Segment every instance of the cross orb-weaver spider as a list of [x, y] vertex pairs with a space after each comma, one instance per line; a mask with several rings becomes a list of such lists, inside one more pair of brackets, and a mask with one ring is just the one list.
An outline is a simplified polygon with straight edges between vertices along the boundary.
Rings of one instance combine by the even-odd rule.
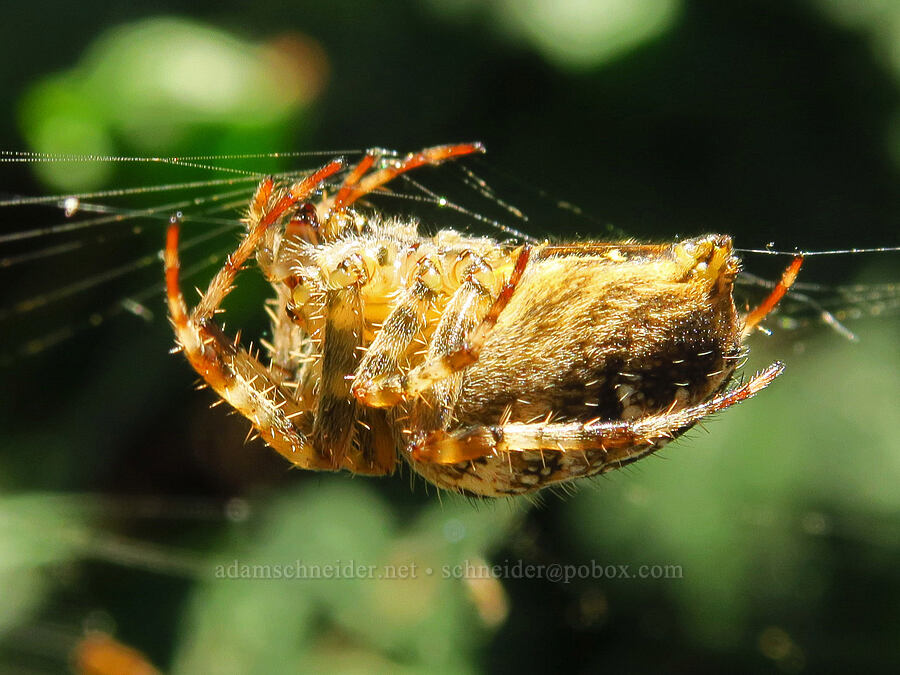
[[[400, 457], [429, 482], [446, 489], [487, 497], [527, 493], [550, 485], [611, 470], [649, 455], [707, 416], [742, 401], [767, 386], [783, 369], [777, 362], [736, 388], [725, 390], [743, 354], [742, 340], [787, 291], [802, 263], [798, 256], [763, 305], [743, 317], [736, 312], [731, 287], [740, 267], [728, 236], [710, 235], [663, 245], [591, 242], [521, 245], [444, 230], [432, 236], [419, 235], [416, 223], [358, 211], [352, 205], [406, 171], [482, 150], [480, 143], [432, 147], [400, 159], [371, 152], [346, 173], [333, 195], [325, 195], [322, 183], [345, 169], [338, 159], [288, 187], [264, 179], [247, 207], [247, 235], [216, 275], [196, 307], [189, 314], [179, 285], [178, 218], [169, 226], [165, 255], [168, 306], [179, 347], [209, 387], [249, 420], [267, 444], [300, 468], [377, 475], [392, 474]], [[253, 254], [276, 293], [267, 308], [273, 324], [268, 366], [225, 333], [213, 319], [243, 265]]]

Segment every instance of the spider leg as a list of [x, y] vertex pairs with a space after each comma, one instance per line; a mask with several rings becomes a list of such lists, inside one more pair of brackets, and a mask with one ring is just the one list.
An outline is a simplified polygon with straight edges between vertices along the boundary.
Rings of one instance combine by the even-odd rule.
[[197, 322], [188, 312], [180, 286], [180, 262], [178, 254], [179, 224], [174, 220], [169, 227], [165, 252], [165, 265], [169, 311], [178, 344], [190, 363], [210, 387], [250, 421], [266, 442], [295, 465], [310, 469], [331, 469], [330, 465], [315, 452], [307, 436], [311, 425], [306, 407], [274, 380], [262, 364], [234, 341], [228, 338], [215, 322], [207, 320]]
[[[191, 319], [194, 323], [201, 323], [212, 318], [221, 303], [233, 287], [234, 280], [243, 265], [254, 252], [270, 226], [276, 222], [292, 207], [305, 200], [316, 190], [320, 183], [341, 169], [343, 165], [342, 160], [335, 160], [295, 184], [269, 209], [257, 205], [271, 193], [273, 184], [270, 177], [263, 181], [254, 198], [251, 213], [255, 207], [259, 209], [259, 217], [250, 231], [241, 242], [235, 252], [226, 259], [225, 263], [210, 283], [208, 289], [192, 312]], [[175, 236], [177, 245], [177, 228]]]
[[744, 326], [742, 330], [742, 337], [746, 338], [752, 331], [774, 308], [793, 284], [802, 265], [804, 259], [802, 254], [794, 257], [790, 265], [785, 269], [779, 282], [757, 308], [748, 313], [744, 321]]
[[[425, 392], [439, 382], [448, 378], [475, 362], [485, 339], [512, 295], [526, 265], [530, 248], [521, 248], [509, 280], [500, 291], [493, 303], [483, 308], [484, 300], [490, 301], [494, 290], [485, 286], [483, 282], [491, 286], [494, 280], [483, 277], [494, 273], [483, 259], [472, 254], [476, 259], [468, 267], [464, 281], [453, 294], [432, 337], [426, 361], [405, 375], [401, 372], [400, 359], [406, 352], [416, 336], [425, 327], [425, 312], [439, 289], [441, 275], [434, 262], [426, 258], [420, 261], [415, 280], [399, 303], [391, 312], [370, 346], [357, 371], [352, 388], [353, 395], [363, 404], [373, 407], [389, 407]], [[476, 278], [480, 273], [482, 280]]]
[[418, 152], [409, 154], [401, 160], [397, 160], [389, 166], [363, 177], [366, 172], [376, 160], [370, 152], [350, 174], [335, 198], [332, 210], [340, 210], [346, 208], [359, 199], [402, 174], [425, 165], [437, 165], [448, 159], [478, 152], [483, 154], [484, 146], [480, 143], [442, 145], [424, 149]]
[[369, 172], [378, 157], [378, 151], [369, 151], [357, 165], [349, 171], [331, 203], [323, 220], [321, 235], [324, 240], [332, 240], [338, 236], [348, 224], [341, 217], [354, 202], [377, 189], [402, 174], [425, 165], [437, 165], [449, 159], [477, 152], [484, 152], [484, 147], [479, 143], [444, 145], [427, 148], [415, 153], [408, 154], [405, 158], [391, 161], [390, 165], [373, 172]]
[[641, 458], [682, 433], [703, 418], [749, 398], [772, 382], [783, 370], [782, 363], [775, 363], [744, 384], [698, 405], [680, 410], [656, 414], [630, 421], [547, 423], [503, 423], [492, 426], [469, 426], [450, 432], [440, 430], [426, 433], [411, 443], [410, 454], [414, 461], [446, 465], [474, 460], [488, 456], [530, 451], [545, 452], [600, 451], [602, 460], [599, 470], [614, 468]]
[[348, 369], [352, 372], [361, 357], [360, 348], [363, 343], [363, 316], [358, 282], [354, 281], [343, 288], [325, 290], [325, 318], [321, 373], [318, 388], [318, 403], [313, 433], [315, 445], [330, 455], [330, 462], [339, 467], [349, 455], [357, 429], [358, 405], [350, 393], [350, 383], [346, 377]]
[[436, 383], [468, 367], [477, 361], [481, 350], [490, 332], [495, 325], [503, 309], [507, 306], [521, 279], [529, 259], [531, 248], [527, 243], [521, 247], [510, 277], [483, 318], [462, 344], [448, 344], [443, 348], [429, 353], [429, 358], [422, 364], [411, 370], [404, 380], [404, 391], [407, 396], [414, 396], [424, 392]]
[[[318, 402], [312, 434], [314, 446], [329, 455], [328, 459], [334, 467], [347, 466], [355, 471], [361, 454], [363, 463], [390, 471], [395, 460], [393, 452], [389, 456], [380, 445], [371, 443], [354, 443], [359, 432], [358, 422], [366, 429], [382, 419], [369, 413], [362, 415], [356, 398], [352, 395], [348, 372], [355, 372], [361, 357], [364, 337], [364, 322], [360, 289], [365, 280], [365, 273], [356, 260], [348, 259], [330, 273], [326, 282], [321, 373], [318, 386]], [[437, 164], [453, 157], [483, 150], [479, 144], [432, 147], [410, 155], [391, 166], [366, 176], [377, 158], [370, 152], [348, 174], [331, 204], [329, 213], [317, 235], [325, 240], [334, 238], [342, 226], [339, 218], [353, 202], [402, 173], [427, 164]]]
[[332, 211], [341, 211], [351, 204], [355, 200], [350, 197], [357, 190], [360, 181], [373, 165], [377, 157], [374, 151], [369, 151], [355, 167], [349, 171], [337, 193], [331, 205]]
[[413, 280], [385, 319], [358, 366], [351, 387], [352, 396], [365, 406], [382, 408], [394, 406], [404, 399], [401, 368], [400, 363], [417, 337], [425, 328], [428, 308], [438, 295], [441, 283], [441, 274], [434, 260], [425, 256], [417, 263]]
[[[463, 348], [467, 338], [484, 320], [493, 305], [497, 286], [496, 274], [482, 258], [476, 257], [467, 269], [465, 278], [448, 303], [430, 341], [425, 362], [438, 360]], [[424, 430], [445, 429], [451, 424], [463, 383], [461, 370], [435, 382], [419, 396], [414, 398], [410, 409], [408, 427], [420, 433]]]
[[[391, 473], [397, 461], [396, 447], [390, 439], [390, 430], [385, 428], [385, 420], [382, 411], [361, 409], [349, 392], [346, 370], [359, 361], [364, 340], [362, 302], [360, 295], [362, 272], [352, 257], [337, 269], [322, 292], [322, 303], [319, 309], [323, 318], [322, 328], [321, 361], [308, 370], [300, 367], [304, 354], [309, 354], [309, 345], [304, 343], [304, 334], [293, 329], [287, 318], [284, 294], [275, 302], [281, 309], [272, 313], [273, 337], [273, 373], [292, 375], [299, 379], [294, 384], [299, 396], [315, 402], [316, 414], [311, 434], [313, 445], [336, 467], [342, 467], [358, 473], [381, 474]], [[308, 335], [307, 341], [316, 339]]]
[[543, 246], [535, 252], [534, 259], [539, 260], [554, 257], [581, 256], [605, 256], [614, 261], [624, 260], [628, 254], [648, 255], [652, 257], [657, 256], [666, 249], [671, 247], [667, 244], [643, 244], [625, 241], [623, 242], [583, 242], [576, 244], [550, 244]]
[[[323, 180], [337, 172], [342, 166], [341, 161], [334, 161], [297, 183], [269, 209], [265, 207], [273, 188], [271, 180], [263, 181], [251, 205], [251, 214], [256, 207], [258, 216], [253, 227], [211, 282], [209, 288], [189, 315], [180, 284], [180, 262], [178, 251], [180, 224], [175, 217], [169, 226], [165, 251], [165, 271], [169, 312], [178, 343], [193, 367], [214, 390], [252, 423], [266, 442], [295, 465], [308, 469], [331, 470], [343, 468], [322, 455], [310, 441], [311, 415], [305, 402], [288, 392], [263, 364], [227, 336], [212, 319], [222, 301], [232, 288], [237, 273], [256, 248], [269, 226], [276, 222], [294, 205], [308, 198]], [[367, 472], [364, 468], [354, 467], [359, 472]]]
[[287, 315], [287, 296], [288, 290], [276, 287], [277, 297], [266, 303], [265, 308], [270, 319], [271, 333], [271, 344], [265, 344], [269, 352], [270, 362], [270, 371], [282, 382], [290, 383], [295, 377], [304, 353], [304, 341], [301, 333], [295, 330]]

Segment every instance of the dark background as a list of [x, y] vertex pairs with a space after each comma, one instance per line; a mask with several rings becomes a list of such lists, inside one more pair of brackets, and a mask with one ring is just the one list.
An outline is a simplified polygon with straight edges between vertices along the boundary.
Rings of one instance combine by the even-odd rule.
[[[852, 296], [828, 288], [821, 296], [852, 318], [857, 344], [816, 322], [803, 306], [753, 339], [751, 368], [785, 359], [787, 374], [757, 399], [711, 422], [662, 454], [563, 497], [549, 493], [540, 503], [470, 503], [414, 485], [407, 476], [375, 481], [289, 472], [276, 454], [243, 440], [247, 425], [193, 390], [188, 366], [165, 353], [171, 340], [159, 295], [145, 300], [156, 320], [111, 315], [98, 330], [80, 330], [87, 317], [159, 278], [155, 263], [122, 286], [106, 283], [35, 312], [3, 314], [0, 475], [0, 663], [23, 672], [59, 671], [82, 632], [99, 628], [143, 651], [166, 672], [267, 672], [314, 668], [461, 672], [566, 669], [801, 671], [897, 668], [900, 641], [897, 400], [896, 254], [809, 259], [803, 281], [832, 285], [866, 284]], [[291, 3], [24, 3], [6, 17], [0, 56], [0, 146], [13, 150], [159, 156], [389, 147], [405, 151], [444, 142], [481, 139], [489, 154], [466, 164], [531, 217], [513, 224], [537, 236], [610, 236], [610, 229], [650, 241], [720, 230], [746, 248], [823, 249], [897, 245], [900, 146], [896, 9], [849, 2], [633, 3], [652, 17], [626, 24], [616, 2], [585, 3], [575, 26], [618, 48], [573, 56], [578, 40], [543, 22], [536, 10], [550, 3], [491, 2]], [[680, 579], [579, 578], [568, 583], [512, 578], [480, 583], [420, 575], [414, 580], [240, 581], [215, 579], [215, 565], [236, 560], [278, 564], [296, 560], [381, 565], [409, 562], [434, 569], [475, 561], [575, 565], [677, 565]], [[141, 234], [114, 228], [64, 239], [85, 243], [77, 252], [1, 270], [4, 307], [156, 249], [162, 229], [151, 221]], [[3, 166], [4, 194], [38, 194], [194, 179], [179, 167], [75, 163], [52, 167]], [[226, 317], [252, 334], [262, 332], [264, 287], [247, 272]], [[3, 233], [61, 220], [54, 211], [4, 208]], [[260, 68], [228, 101], [217, 75], [240, 69], [222, 56]], [[34, 356], [24, 356], [30, 337], [72, 326], [76, 335]], [[774, 280], [788, 259], [746, 255], [747, 270]], [[212, 62], [210, 78], [195, 80], [186, 99], [164, 88]], [[54, 243], [40, 238], [0, 248], [5, 260]], [[655, 7], [672, 11], [657, 30], [649, 30]], [[401, 204], [397, 211], [428, 218], [426, 207]], [[555, 205], [559, 199], [580, 206], [583, 217]], [[233, 238], [209, 248], [220, 260]], [[471, 210], [491, 209], [469, 191]], [[240, 159], [233, 166], [272, 171]]]

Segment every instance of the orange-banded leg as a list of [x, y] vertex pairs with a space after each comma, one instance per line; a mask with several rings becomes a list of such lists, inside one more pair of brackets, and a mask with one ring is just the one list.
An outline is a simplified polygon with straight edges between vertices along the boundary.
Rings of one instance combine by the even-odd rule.
[[215, 322], [207, 318], [198, 320], [188, 314], [179, 282], [180, 262], [178, 255], [179, 224], [175, 220], [169, 228], [165, 253], [166, 280], [170, 319], [175, 330], [177, 343], [195, 370], [218, 395], [249, 420], [265, 442], [294, 464], [302, 468], [323, 470], [332, 468], [314, 450], [308, 438], [311, 422], [307, 404], [296, 398], [255, 358], [227, 336]]
[[440, 292], [442, 281], [436, 262], [426, 256], [417, 263], [412, 282], [383, 322], [380, 329], [369, 346], [356, 371], [351, 388], [352, 395], [365, 406], [381, 408], [394, 406], [405, 398], [402, 384], [401, 362], [418, 336], [424, 331], [426, 324], [426, 313]]
[[433, 355], [430, 351], [428, 360], [411, 370], [404, 380], [404, 389], [408, 397], [421, 394], [438, 382], [470, 366], [476, 362], [487, 337], [495, 325], [502, 311], [508, 304], [520, 281], [528, 262], [531, 249], [530, 245], [523, 245], [520, 249], [510, 277], [501, 290], [485, 316], [461, 345], [455, 345], [451, 348], [438, 349]]
[[[372, 427], [382, 425], [384, 414], [362, 413], [358, 401], [351, 393], [351, 382], [363, 355], [364, 323], [359, 286], [365, 283], [365, 272], [360, 261], [347, 260], [337, 269], [332, 271], [326, 283], [321, 375], [318, 387], [318, 404], [312, 436], [315, 447], [336, 467], [344, 465], [357, 472], [391, 471], [397, 458], [392, 447], [389, 455], [385, 444], [364, 443], [358, 434], [372, 436]], [[403, 173], [427, 164], [435, 165], [451, 158], [484, 150], [480, 144], [460, 144], [434, 147], [411, 154], [391, 166], [366, 176], [376, 157], [369, 153], [348, 174], [331, 204], [329, 214], [317, 231], [317, 238], [327, 241], [338, 235], [339, 217], [353, 202]]]
[[700, 404], [674, 412], [665, 412], [630, 421], [551, 423], [509, 423], [490, 426], [470, 426], [451, 431], [433, 431], [418, 438], [412, 446], [411, 457], [416, 461], [446, 465], [475, 460], [483, 457], [530, 451], [563, 453], [597, 451], [603, 453], [602, 471], [634, 461], [652, 452], [669, 440], [676, 437], [705, 417], [749, 398], [770, 384], [783, 370], [782, 363], [775, 363], [756, 375], [746, 383]]
[[[425, 363], [437, 364], [427, 372], [430, 379], [412, 402], [403, 434], [420, 434], [424, 431], [444, 428], [450, 424], [462, 384], [462, 370], [476, 359], [485, 338], [512, 296], [528, 261], [528, 248], [523, 248], [518, 252], [509, 280], [496, 292], [500, 283], [496, 278], [497, 273], [480, 257], [474, 254], [463, 274], [462, 282], [448, 302], [431, 337]], [[372, 361], [358, 371], [354, 392], [365, 404], [390, 406], [411, 397], [408, 377], [403, 375], [395, 355], [405, 351], [423, 319], [419, 314], [428, 284], [420, 278], [421, 287], [412, 289], [387, 319], [366, 355]], [[381, 377], [368, 377], [383, 368]], [[401, 442], [404, 446], [411, 439], [407, 436]], [[389, 344], [387, 353], [378, 349]]]
[[783, 273], [778, 283], [758, 307], [748, 313], [745, 318], [741, 337], [746, 338], [753, 330], [775, 307], [794, 283], [804, 260], [803, 255], [797, 255]]
[[[463, 280], [447, 304], [430, 340], [425, 362], [439, 362], [446, 356], [457, 352], [465, 347], [468, 339], [483, 322], [494, 304], [499, 284], [495, 273], [482, 258], [472, 255], [473, 259], [465, 270]], [[419, 396], [413, 399], [407, 424], [408, 433], [419, 433], [425, 430], [445, 429], [451, 424], [463, 381], [463, 371], [457, 371], [435, 382]]]
[[267, 206], [273, 192], [273, 182], [271, 178], [264, 179], [251, 203], [251, 229], [235, 251], [226, 259], [225, 263], [210, 283], [208, 289], [192, 312], [191, 319], [196, 322], [201, 322], [209, 319], [215, 314], [225, 297], [230, 291], [235, 278], [242, 266], [256, 250], [270, 226], [280, 220], [285, 214], [298, 204], [307, 200], [324, 180], [338, 172], [343, 166], [342, 160], [338, 159], [331, 162], [307, 177], [296, 183], [273, 205]]
[[482, 143], [472, 143], [436, 146], [412, 153], [403, 158], [392, 161], [390, 165], [369, 173], [377, 158], [377, 154], [373, 151], [368, 152], [360, 162], [349, 172], [334, 198], [329, 209], [329, 214], [325, 219], [322, 235], [324, 239], [332, 239], [340, 234], [339, 216], [353, 203], [404, 173], [426, 165], [437, 165], [447, 160], [474, 153], [483, 153], [485, 149]]
[[479, 258], [467, 269], [468, 279], [454, 293], [432, 338], [426, 362], [405, 375], [400, 372], [399, 358], [409, 346], [417, 333], [424, 325], [424, 314], [429, 299], [435, 296], [440, 283], [440, 271], [426, 263], [419, 268], [416, 280], [398, 306], [391, 312], [369, 349], [354, 380], [353, 393], [363, 404], [375, 407], [388, 407], [422, 394], [434, 385], [474, 363], [488, 334], [512, 296], [527, 263], [529, 247], [524, 246], [520, 251], [510, 277], [484, 315], [480, 316], [473, 330], [457, 341], [447, 340], [453, 321], [472, 321], [472, 312], [478, 309], [472, 303], [476, 297], [491, 292], [474, 280], [478, 272], [493, 274], [486, 263]]
[[169, 310], [178, 345], [194, 368], [212, 389], [249, 420], [268, 444], [294, 464], [303, 468], [325, 470], [339, 468], [324, 460], [314, 449], [308, 437], [312, 422], [308, 403], [295, 397], [253, 356], [224, 334], [213, 318], [222, 301], [232, 288], [236, 275], [270, 227], [297, 203], [306, 200], [318, 187], [321, 182], [341, 169], [341, 161], [334, 161], [297, 183], [271, 207], [266, 206], [274, 188], [270, 179], [263, 181], [251, 206], [251, 216], [256, 208], [255, 224], [211, 282], [207, 291], [189, 315], [180, 285], [180, 262], [178, 251], [180, 222], [174, 217], [168, 229], [165, 253], [165, 272]]

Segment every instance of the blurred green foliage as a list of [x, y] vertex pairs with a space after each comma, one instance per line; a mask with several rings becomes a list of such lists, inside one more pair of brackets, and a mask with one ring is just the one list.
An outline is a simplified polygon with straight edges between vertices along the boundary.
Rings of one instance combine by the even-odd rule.
[[[278, 147], [286, 141], [286, 127], [302, 125], [301, 111], [314, 97], [322, 74], [314, 71], [322, 66], [310, 58], [293, 68], [277, 53], [278, 44], [267, 48], [236, 39], [223, 31], [183, 19], [159, 18], [113, 28], [92, 44], [74, 68], [43, 80], [30, 89], [21, 106], [22, 133], [31, 148], [38, 152], [81, 155], [152, 154], [162, 148], [176, 155], [197, 147], [202, 140], [205, 155], [256, 151], [260, 147]], [[43, 179], [58, 190], [84, 190], [110, 179], [111, 165], [102, 163], [38, 164]]]
[[[21, 670], [58, 672], [85, 625], [111, 630], [171, 672], [444, 672], [572, 670], [889, 670], [900, 665], [900, 558], [897, 319], [891, 316], [854, 323], [861, 340], [852, 344], [825, 328], [753, 337], [753, 367], [784, 359], [787, 373], [758, 398], [709, 422], [657, 456], [583, 486], [573, 497], [477, 504], [408, 485], [408, 477], [378, 481], [288, 472], [275, 453], [241, 443], [246, 427], [191, 390], [188, 368], [165, 353], [171, 339], [166, 323], [116, 323], [6, 371], [0, 399], [0, 588], [0, 665]], [[262, 0], [255, 3], [160, 4], [159, 13], [90, 1], [72, 9], [22, 6], [1, 60], [4, 145], [46, 152], [171, 156], [381, 146], [409, 149], [452, 140], [482, 139], [500, 179], [513, 172], [537, 235], [597, 234], [609, 222], [635, 236], [659, 239], [717, 229], [735, 234], [740, 245], [821, 248], [896, 244], [900, 67], [895, 54], [895, 3], [548, 2], [303, 3], [290, 7]], [[680, 578], [465, 581], [443, 570], [481, 562], [547, 565], [679, 565]], [[417, 566], [411, 579], [229, 580], [215, 572], [236, 562], [265, 565]], [[40, 166], [48, 190], [122, 184], [128, 166], [77, 163]], [[896, 264], [864, 270], [865, 258], [807, 262], [808, 279], [836, 283], [896, 281]], [[240, 325], [258, 312], [261, 287], [245, 275], [250, 291], [227, 315]], [[540, 190], [580, 204], [593, 220], [570, 221]], [[29, 179], [16, 174], [5, 183], [8, 192], [36, 192]], [[779, 267], [748, 255], [747, 267], [774, 278]], [[159, 166], [134, 167], [128, 179], [150, 182]], [[21, 288], [42, 288], [55, 279], [21, 278]], [[67, 264], [99, 265], [105, 249]]]

